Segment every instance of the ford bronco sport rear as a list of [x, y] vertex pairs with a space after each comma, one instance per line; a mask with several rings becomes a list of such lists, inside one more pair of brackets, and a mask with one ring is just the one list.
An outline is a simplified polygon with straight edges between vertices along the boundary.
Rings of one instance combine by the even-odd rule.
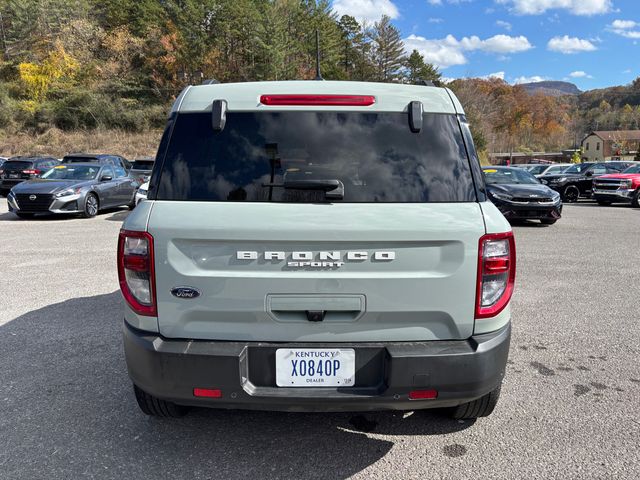
[[462, 107], [450, 90], [434, 87], [329, 81], [325, 82], [269, 82], [188, 87], [176, 101], [160, 145], [149, 186], [148, 197], [125, 221], [119, 242], [118, 263], [121, 288], [126, 301], [124, 335], [126, 359], [138, 402], [145, 414], [179, 417], [190, 406], [296, 411], [342, 411], [449, 407], [456, 418], [473, 418], [490, 414], [498, 398], [508, 353], [510, 336], [510, 302], [515, 276], [515, 246], [509, 224], [489, 201]]

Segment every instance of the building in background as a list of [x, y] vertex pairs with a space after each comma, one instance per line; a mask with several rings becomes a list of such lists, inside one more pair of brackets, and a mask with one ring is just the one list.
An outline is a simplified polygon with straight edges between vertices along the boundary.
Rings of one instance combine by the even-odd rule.
[[619, 130], [617, 131], [593, 131], [583, 138], [581, 144], [583, 161], [604, 161], [618, 159], [632, 160], [638, 150], [640, 143], [640, 130]]

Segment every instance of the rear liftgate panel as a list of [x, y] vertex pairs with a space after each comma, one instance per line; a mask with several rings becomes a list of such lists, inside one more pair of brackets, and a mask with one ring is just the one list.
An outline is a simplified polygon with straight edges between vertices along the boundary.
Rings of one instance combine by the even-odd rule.
[[[468, 338], [473, 332], [478, 240], [485, 232], [478, 203], [387, 204], [245, 204], [202, 202], [168, 202], [156, 201], [149, 222], [155, 246], [159, 332], [167, 338], [278, 342], [333, 342], [418, 341]], [[189, 287], [201, 293], [195, 298], [179, 298], [170, 292], [177, 287]]]

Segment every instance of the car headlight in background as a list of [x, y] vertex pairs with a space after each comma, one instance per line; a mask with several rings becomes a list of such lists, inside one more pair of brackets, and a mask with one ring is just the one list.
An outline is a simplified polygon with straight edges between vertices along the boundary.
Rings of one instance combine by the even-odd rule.
[[11, 190], [7, 196], [7, 201], [14, 209], [19, 210], [19, 205], [18, 207], [17, 201], [13, 192]]
[[145, 189], [138, 189], [138, 194], [139, 194], [146, 197], [147, 195], [147, 190]]
[[56, 196], [58, 198], [81, 193], [82, 187], [78, 187], [74, 188], [69, 188], [55, 194], [55, 198]]
[[501, 200], [510, 201], [514, 198], [510, 195], [505, 193], [491, 192], [491, 195], [496, 198]]

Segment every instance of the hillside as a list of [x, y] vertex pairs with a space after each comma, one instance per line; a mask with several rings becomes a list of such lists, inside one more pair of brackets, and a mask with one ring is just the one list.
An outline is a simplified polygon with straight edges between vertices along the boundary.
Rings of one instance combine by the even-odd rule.
[[524, 83], [519, 85], [529, 93], [542, 93], [546, 95], [553, 96], [575, 95], [579, 95], [583, 92], [577, 88], [575, 84], [569, 82], [559, 81], [540, 81], [542, 82]]

